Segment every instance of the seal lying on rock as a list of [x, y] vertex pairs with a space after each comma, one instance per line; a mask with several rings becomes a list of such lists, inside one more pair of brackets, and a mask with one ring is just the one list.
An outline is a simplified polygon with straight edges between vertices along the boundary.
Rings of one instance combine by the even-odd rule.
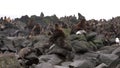
[[18, 54], [19, 56], [18, 60], [19, 59], [24, 59], [25, 57], [26, 56], [32, 52], [32, 48], [28, 47], [24, 47], [26, 48], [22, 48], [19, 52]]
[[[39, 59], [37, 57], [35, 53], [36, 51], [39, 51], [33, 48], [30, 47], [26, 47], [21, 49], [18, 54], [19, 57], [18, 57], [18, 60], [20, 60], [20, 63], [22, 66], [25, 66], [25, 68], [29, 68], [29, 66], [31, 66], [32, 64], [38, 64], [39, 63]], [[31, 56], [29, 56], [30, 54], [34, 53], [34, 55]], [[35, 55], [35, 56], [34, 56]]]

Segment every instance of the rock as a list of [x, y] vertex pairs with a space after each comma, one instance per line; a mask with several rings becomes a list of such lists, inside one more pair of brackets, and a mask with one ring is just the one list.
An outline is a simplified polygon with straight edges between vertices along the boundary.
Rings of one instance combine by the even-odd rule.
[[99, 53], [95, 52], [88, 52], [84, 54], [84, 56], [97, 58], [99, 55]]
[[89, 43], [89, 46], [88, 46], [90, 50], [94, 51], [98, 49], [97, 48], [96, 44], [91, 41], [87, 42]]
[[92, 32], [87, 35], [87, 40], [90, 44], [91, 45], [96, 49], [97, 46], [97, 50], [98, 49], [104, 46], [103, 41], [104, 43], [104, 36], [102, 35], [95, 35], [98, 33], [94, 32]]
[[113, 44], [117, 44], [116, 43], [114, 38], [110, 38], [109, 40], [111, 45]]
[[120, 46], [111, 45], [113, 46], [106, 46], [102, 47], [97, 51], [104, 54], [111, 54], [115, 49], [119, 47]]
[[75, 52], [80, 53], [84, 53], [88, 51], [89, 50], [88, 46], [89, 46], [88, 42], [75, 40], [73, 41], [71, 41], [71, 46], [74, 48]]
[[1, 46], [1, 49], [9, 52], [16, 52], [16, 50], [11, 40], [7, 39], [4, 39], [3, 42], [4, 43], [2, 48]]
[[54, 54], [50, 55], [43, 55], [39, 57], [39, 61], [41, 62], [45, 62], [55, 65], [61, 63], [62, 60], [56, 55]]
[[120, 57], [119, 57], [113, 61], [109, 64], [107, 68], [119, 68], [120, 62]]
[[86, 60], [88, 60], [92, 62], [95, 66], [98, 64], [99, 64], [99, 59], [98, 61], [99, 53], [93, 52], [87, 52], [89, 53], [85, 53], [84, 56], [85, 58], [86, 56]]
[[37, 57], [37, 55], [33, 52], [31, 53], [30, 54], [26, 56], [26, 58]]
[[100, 54], [99, 59], [101, 63], [104, 63], [108, 65], [116, 59], [118, 58], [118, 56], [113, 54]]
[[95, 67], [98, 63], [99, 65], [99, 59], [98, 61], [99, 54], [95, 52], [87, 52], [89, 53], [82, 54], [78, 55], [80, 54], [75, 54], [74, 59], [73, 57], [73, 61], [80, 60], [87, 60], [94, 64]]
[[[12, 39], [12, 43], [15, 48], [17, 51], [18, 52], [21, 50], [19, 49], [23, 49], [21, 48], [28, 46], [26, 45], [31, 42], [28, 42], [29, 41], [24, 38], [16, 37], [14, 37], [16, 38]], [[27, 44], [26, 42], [27, 41]]]
[[5, 46], [1, 48], [0, 51], [3, 53], [8, 52], [9, 49]]
[[45, 42], [39, 41], [38, 42], [34, 44], [35, 49], [36, 48], [40, 47], [44, 47]]
[[2, 39], [6, 37], [8, 35], [7, 32], [0, 31], [0, 39]]
[[93, 62], [92, 64], [90, 61], [86, 60], [77, 60], [72, 63], [70, 65], [71, 68], [94, 68]]
[[44, 47], [44, 45], [48, 43], [49, 37], [48, 37], [44, 35], [38, 35], [40, 36], [35, 36], [31, 39], [33, 40], [37, 40], [38, 42], [34, 44], [35, 49], [37, 47]]
[[103, 34], [100, 34], [96, 36], [95, 39], [97, 39], [104, 40], [105, 38]]
[[7, 39], [12, 40], [16, 39], [18, 37], [6, 37]]
[[68, 67], [72, 62], [70, 61], [66, 62], [61, 63], [62, 66]]
[[49, 40], [49, 37], [45, 35], [37, 35], [39, 36], [34, 36], [33, 35], [32, 40], [37, 40], [43, 42], [45, 42]]
[[94, 68], [104, 68], [108, 66], [104, 63], [102, 63], [96, 67]]
[[35, 68], [54, 68], [54, 66], [52, 64], [48, 63], [42, 63], [37, 65], [36, 64]]
[[119, 47], [115, 49], [112, 53], [113, 54], [120, 56], [120, 47]]
[[6, 30], [7, 29], [13, 29], [11, 28], [15, 29], [18, 29], [16, 26], [10, 23], [5, 23]]
[[[28, 46], [32, 46], [32, 41], [30, 40], [25, 39], [24, 41], [24, 39], [22, 40], [23, 39], [19, 40], [21, 39], [15, 41], [20, 41], [17, 46], [27, 47]], [[21, 41], [22, 44], [20, 44]]]
[[73, 41], [73, 40], [86, 41], [86, 38], [84, 34], [79, 35], [73, 34], [69, 36], [69, 40]]
[[24, 15], [26, 16], [22, 16], [21, 18], [16, 18], [15, 22], [16, 21], [20, 21], [24, 23], [27, 23], [29, 20], [29, 16], [28, 15]]
[[48, 51], [48, 54], [55, 54], [62, 58], [62, 57], [66, 58], [66, 57], [69, 53], [69, 51], [67, 49], [59, 47], [60, 46], [55, 45], [53, 48]]
[[25, 60], [24, 61], [26, 66], [32, 66], [34, 64], [38, 64], [39, 63], [39, 59], [36, 57], [28, 57], [30, 58], [25, 58]]
[[55, 65], [57, 66], [54, 66], [54, 68], [68, 68], [70, 67], [59, 66]]
[[26, 24], [20, 21], [15, 21], [16, 23], [16, 28], [17, 26], [20, 30], [24, 30], [24, 28], [26, 25]]
[[97, 34], [96, 32], [91, 32], [87, 34], [87, 41], [91, 41], [94, 40]]
[[79, 54], [75, 54], [73, 60], [73, 61], [78, 60], [85, 59], [87, 58], [83, 55]]
[[100, 39], [97, 39], [93, 40], [93, 41], [97, 48], [98, 49], [104, 46], [103, 41]]
[[118, 64], [116, 68], [120, 68], [120, 64]]

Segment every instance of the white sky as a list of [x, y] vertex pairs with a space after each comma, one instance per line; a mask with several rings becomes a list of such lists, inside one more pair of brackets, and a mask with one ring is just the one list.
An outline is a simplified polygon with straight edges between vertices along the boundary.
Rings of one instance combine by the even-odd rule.
[[0, 17], [3, 16], [9, 16], [13, 18], [20, 17], [23, 15], [37, 15], [39, 16], [41, 12], [43, 12], [45, 16], [50, 16], [54, 14], [55, 14], [59, 17], [65, 16], [65, 15], [69, 16], [70, 15], [74, 15], [74, 13], [76, 17], [78, 12], [85, 16], [87, 20], [88, 19], [100, 19], [102, 18], [109, 19], [113, 17], [120, 16], [120, 1], [118, 0], [0, 0]]

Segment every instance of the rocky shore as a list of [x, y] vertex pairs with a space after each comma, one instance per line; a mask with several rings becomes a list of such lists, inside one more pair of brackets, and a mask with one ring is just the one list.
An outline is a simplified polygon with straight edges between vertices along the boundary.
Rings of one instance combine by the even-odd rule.
[[[120, 46], [119, 42], [116, 42], [116, 38], [120, 39], [120, 30], [119, 32], [120, 24], [120, 17], [118, 17], [111, 19], [107, 21], [104, 19], [99, 20], [101, 21], [95, 20], [89, 20], [85, 22], [87, 23], [85, 28], [86, 33], [76, 34], [70, 34], [70, 30], [72, 29], [72, 25], [76, 24], [85, 17], [80, 14], [78, 14], [78, 18], [77, 20], [75, 16], [62, 17], [59, 19], [55, 16], [57, 15], [43, 17], [45, 16], [44, 15], [42, 12], [41, 15], [37, 17], [38, 16], [32, 16], [30, 17], [24, 16], [20, 18], [16, 18], [15, 20], [11, 20], [11, 21], [1, 19], [0, 22], [0, 68], [120, 68], [120, 53], [119, 55], [120, 50]], [[50, 30], [56, 22], [58, 22], [60, 26], [61, 25], [64, 32], [66, 36], [65, 41], [65, 46], [63, 47], [57, 46], [60, 44], [52, 44], [50, 47], [48, 41], [51, 36], [49, 33]], [[38, 23], [41, 25], [41, 33], [38, 35], [34, 35], [30, 36], [29, 34], [29, 30], [28, 30], [24, 28], [28, 23], [27, 23], [29, 18], [30, 20], [32, 17], [33, 22]]]

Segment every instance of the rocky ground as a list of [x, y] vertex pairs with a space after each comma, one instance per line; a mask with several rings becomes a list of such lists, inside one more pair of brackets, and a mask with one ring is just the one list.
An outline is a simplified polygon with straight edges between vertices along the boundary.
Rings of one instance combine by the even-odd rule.
[[[63, 17], [59, 19], [55, 16], [57, 15], [52, 16], [48, 16], [44, 17], [44, 13], [43, 15], [42, 13], [40, 17], [33, 16], [30, 18], [34, 19], [34, 22], [45, 22], [40, 25], [47, 25], [45, 24], [52, 25], [47, 23], [51, 21], [53, 25], [54, 23], [52, 22], [60, 21], [59, 22], [59, 24], [63, 26], [63, 30], [66, 35], [65, 44], [65, 46], [63, 47], [58, 46], [58, 44], [54, 44], [51, 46], [48, 45], [48, 41], [50, 37], [50, 35], [47, 35], [45, 32], [51, 28], [48, 26], [50, 28], [44, 28], [46, 29], [42, 31], [45, 31], [39, 35], [33, 36], [29, 38], [28, 37], [28, 32], [23, 28], [27, 25], [26, 23], [29, 18], [28, 16], [24, 16], [19, 19], [19, 18], [9, 23], [3, 23], [0, 26], [0, 68], [120, 68], [120, 44], [115, 42], [115, 38], [120, 36], [119, 30], [120, 26], [120, 21], [119, 17], [114, 18], [107, 21], [105, 20], [101, 20], [99, 21], [95, 20], [91, 20], [87, 21], [86, 34], [80, 34], [78, 35], [74, 34], [70, 35], [71, 25], [76, 22], [80, 21], [83, 17], [80, 13], [79, 15], [78, 13], [79, 17], [77, 20], [75, 16]], [[20, 35], [16, 35], [17, 31], [20, 31], [21, 34]], [[5, 27], [3, 30], [2, 26], [6, 26]], [[1, 20], [0, 19], [0, 24], [1, 24]], [[42, 28], [45, 27], [45, 26], [42, 26]]]
[[[4, 42], [4, 46], [1, 46], [0, 63], [0, 68], [119, 68], [119, 63], [117, 62], [115, 66], [109, 67], [115, 60], [119, 58], [120, 47], [119, 44], [114, 44], [109, 46], [105, 46], [103, 43], [103, 41], [104, 37], [97, 38], [98, 36], [94, 32], [84, 36], [86, 35], [70, 35], [66, 40], [66, 48], [62, 48], [55, 45], [53, 48], [49, 49], [46, 47], [49, 37], [48, 37], [44, 35], [34, 36], [30, 39], [27, 39], [23, 37], [6, 37], [2, 38], [0, 45], [3, 45], [2, 41]], [[25, 55], [26, 59], [18, 59], [19, 56], [24, 57]], [[28, 54], [26, 56], [26, 53], [30, 53]], [[91, 40], [87, 40], [91, 38]], [[14, 40], [14, 44], [13, 42]], [[95, 39], [92, 39], [93, 38]]]

